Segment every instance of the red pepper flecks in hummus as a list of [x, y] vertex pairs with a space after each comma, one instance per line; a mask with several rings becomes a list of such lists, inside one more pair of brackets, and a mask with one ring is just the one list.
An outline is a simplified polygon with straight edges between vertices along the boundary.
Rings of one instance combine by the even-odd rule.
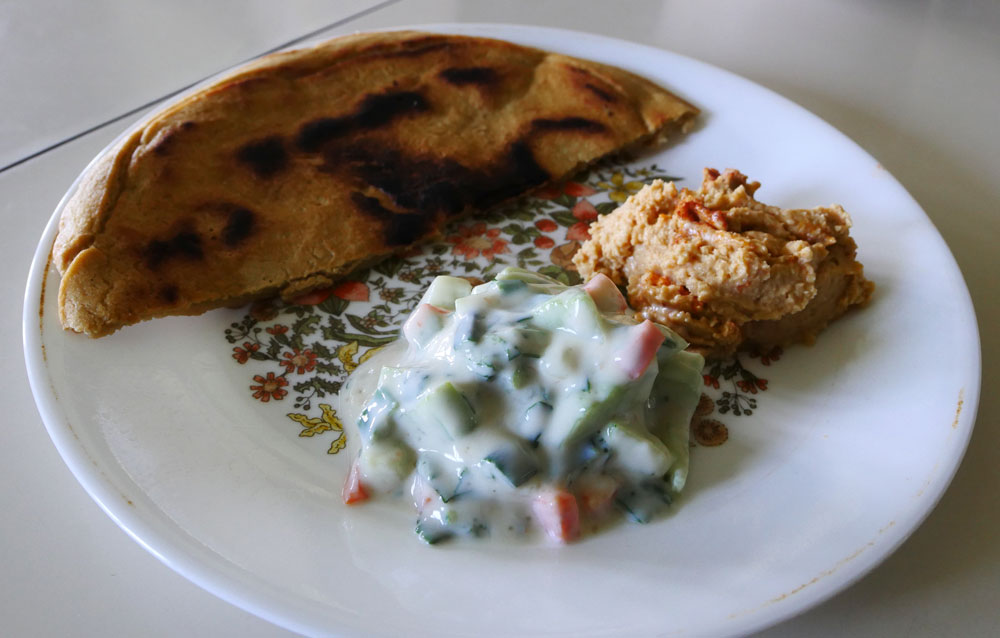
[[770, 348], [795, 342], [812, 342], [828, 323], [854, 306], [868, 302], [874, 287], [863, 275], [863, 266], [856, 261], [856, 244], [849, 235], [850, 216], [838, 205], [807, 210], [787, 210], [759, 203], [753, 196], [759, 185], [737, 171], [705, 169], [702, 187], [696, 192], [657, 180], [628, 199], [620, 208], [590, 226], [591, 237], [573, 258], [583, 278], [603, 272], [619, 285], [626, 285], [630, 305], [651, 320], [670, 326], [706, 356], [723, 356], [743, 347]]

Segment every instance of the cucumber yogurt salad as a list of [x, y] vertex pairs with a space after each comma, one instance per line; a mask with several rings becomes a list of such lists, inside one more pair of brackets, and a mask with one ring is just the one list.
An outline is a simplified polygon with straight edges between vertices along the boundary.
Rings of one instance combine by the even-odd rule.
[[700, 396], [702, 356], [684, 351], [687, 344], [668, 328], [634, 316], [614, 282], [601, 274], [582, 286], [569, 286], [523, 269], [507, 268], [488, 283], [474, 287], [463, 278], [436, 277], [402, 328], [403, 339], [379, 352], [353, 373], [341, 395], [341, 412], [357, 431], [347, 433], [353, 462], [343, 491], [344, 503], [353, 504], [373, 498], [393, 498], [409, 502], [416, 512], [416, 534], [428, 544], [463, 535], [542, 535], [563, 543], [620, 516], [647, 523], [682, 490], [687, 476], [689, 422]]

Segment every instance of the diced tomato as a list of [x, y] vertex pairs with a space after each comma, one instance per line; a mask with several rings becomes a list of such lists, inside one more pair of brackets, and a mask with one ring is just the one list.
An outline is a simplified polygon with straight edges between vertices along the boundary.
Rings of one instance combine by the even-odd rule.
[[584, 289], [593, 299], [598, 308], [605, 312], [624, 313], [628, 308], [626, 300], [612, 280], [602, 273], [598, 273], [585, 284]]
[[360, 470], [356, 462], [353, 463], [342, 491], [342, 495], [344, 503], [349, 505], [367, 500], [369, 495], [361, 480]]
[[630, 379], [636, 379], [642, 375], [654, 359], [659, 348], [665, 339], [663, 332], [652, 321], [646, 320], [642, 323], [630, 328], [629, 342], [615, 359], [616, 364], [627, 374]]
[[562, 543], [570, 542], [578, 537], [580, 533], [580, 516], [578, 504], [574, 494], [562, 489], [556, 489], [538, 494], [532, 504], [532, 510], [536, 519], [540, 525], [550, 537]]

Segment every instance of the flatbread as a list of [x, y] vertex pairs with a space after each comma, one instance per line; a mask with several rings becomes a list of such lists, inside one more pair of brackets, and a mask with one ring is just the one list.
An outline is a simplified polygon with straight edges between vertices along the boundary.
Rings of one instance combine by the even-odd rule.
[[64, 210], [52, 258], [62, 276], [58, 301], [63, 327], [97, 337], [151, 317], [196, 313], [277, 294], [288, 297], [331, 284], [341, 275], [434, 235], [449, 218], [487, 207], [568, 175], [608, 154], [656, 140], [688, 122], [698, 109], [663, 89], [624, 70], [496, 40], [405, 31], [350, 35], [307, 49], [270, 55], [242, 68], [148, 119], [127, 135], [88, 171]]

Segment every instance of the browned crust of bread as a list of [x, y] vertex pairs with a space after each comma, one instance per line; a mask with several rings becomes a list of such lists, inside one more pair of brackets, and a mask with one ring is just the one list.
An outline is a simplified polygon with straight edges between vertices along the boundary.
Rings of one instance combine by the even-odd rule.
[[62, 276], [58, 301], [63, 327], [97, 337], [151, 317], [201, 312], [279, 293], [287, 297], [332, 283], [337, 277], [434, 234], [449, 217], [490, 205], [566, 176], [608, 154], [649, 141], [689, 122], [698, 109], [646, 80], [620, 69], [495, 40], [394, 30], [341, 37], [308, 49], [273, 54], [239, 69], [141, 123], [89, 169], [64, 208], [52, 259]]

